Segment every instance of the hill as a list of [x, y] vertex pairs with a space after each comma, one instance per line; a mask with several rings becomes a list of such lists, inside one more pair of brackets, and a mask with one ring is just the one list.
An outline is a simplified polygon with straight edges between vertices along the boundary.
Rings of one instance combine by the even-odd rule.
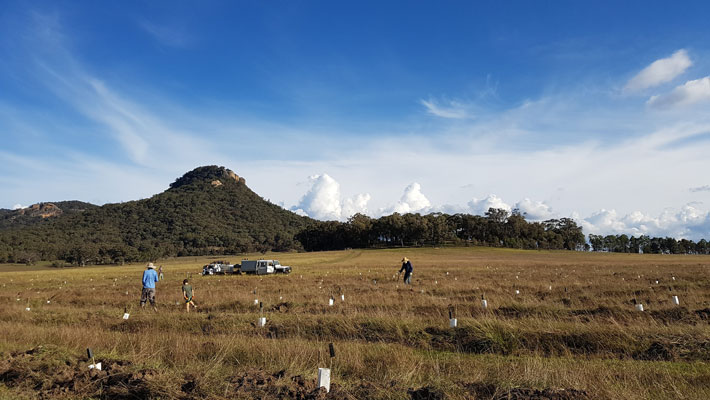
[[[301, 245], [293, 240], [294, 235], [306, 227], [311, 220], [295, 214], [265, 200], [248, 188], [245, 179], [224, 167], [207, 166], [194, 169], [176, 180], [166, 191], [150, 198], [123, 203], [94, 206], [78, 202], [54, 203], [54, 207], [38, 206], [35, 214], [15, 215], [15, 220], [27, 221], [0, 225], [0, 262], [32, 262], [36, 260], [64, 260], [74, 264], [122, 262], [153, 259], [167, 256], [229, 254], [257, 251], [298, 249]], [[54, 214], [42, 217], [41, 209]], [[11, 218], [4, 213], [3, 220]], [[55, 207], [60, 208], [62, 212], [56, 212]]]
[[0, 229], [19, 226], [27, 226], [36, 224], [47, 218], [57, 217], [61, 215], [69, 215], [78, 213], [98, 207], [94, 204], [78, 201], [62, 201], [58, 202], [46, 202], [34, 204], [28, 207], [14, 210], [0, 209]]

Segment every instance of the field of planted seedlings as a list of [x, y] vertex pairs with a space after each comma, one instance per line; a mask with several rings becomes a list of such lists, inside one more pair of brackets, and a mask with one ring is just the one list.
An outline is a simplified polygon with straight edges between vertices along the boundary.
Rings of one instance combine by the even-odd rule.
[[[187, 258], [160, 260], [166, 278], [157, 284], [158, 313], [138, 307], [144, 265], [60, 269], [0, 265], [0, 398], [185, 399], [189, 398], [408, 399], [710, 399], [710, 257], [686, 256], [523, 251], [483, 248], [352, 250], [339, 252], [266, 254], [294, 268], [291, 275], [261, 276], [200, 276], [201, 266], [216, 258], [238, 263], [242, 257]], [[189, 273], [198, 311], [185, 313], [180, 287]], [[405, 255], [413, 262], [412, 286], [405, 286], [396, 276]], [[331, 392], [317, 387], [318, 368], [331, 368]], [[89, 370], [88, 347], [103, 370]], [[258, 325], [260, 316], [267, 319], [264, 327]]]

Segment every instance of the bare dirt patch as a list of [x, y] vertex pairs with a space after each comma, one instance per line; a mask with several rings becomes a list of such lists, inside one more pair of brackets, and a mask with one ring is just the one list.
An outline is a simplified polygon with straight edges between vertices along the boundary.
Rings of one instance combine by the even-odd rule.
[[150, 382], [157, 374], [154, 370], [145, 369], [136, 371], [132, 367], [131, 363], [123, 361], [102, 361], [102, 370], [91, 369], [87, 368], [90, 363], [73, 358], [61, 360], [54, 348], [37, 347], [24, 352], [15, 352], [8, 355], [0, 364], [0, 382], [9, 387], [23, 387], [33, 390], [40, 399], [50, 399], [59, 397], [80, 395], [108, 399], [123, 399], [150, 398], [152, 393]]
[[592, 398], [585, 391], [573, 389], [556, 389], [548, 388], [544, 389], [520, 388], [515, 388], [507, 390], [503, 390], [491, 384], [474, 383], [465, 385], [467, 393], [477, 399], [506, 400], [588, 400]]

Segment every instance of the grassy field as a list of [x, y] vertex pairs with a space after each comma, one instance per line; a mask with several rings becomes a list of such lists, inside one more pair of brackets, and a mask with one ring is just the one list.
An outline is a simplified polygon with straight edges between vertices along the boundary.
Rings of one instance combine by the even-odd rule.
[[[701, 256], [633, 255], [522, 251], [484, 248], [432, 248], [265, 255], [295, 267], [288, 276], [200, 276], [201, 266], [211, 260], [225, 258], [238, 263], [239, 257], [161, 259], [166, 279], [157, 284], [158, 313], [138, 307], [144, 265], [58, 269], [37, 267], [23, 271], [16, 266], [0, 266], [0, 331], [0, 398], [324, 398], [315, 383], [318, 367], [331, 367], [333, 386], [327, 398], [438, 399], [442, 398], [667, 399], [709, 399], [710, 391], [710, 258]], [[181, 301], [181, 282], [189, 273], [199, 311], [187, 314]], [[405, 287], [396, 275], [404, 255], [414, 264], [413, 284]], [[105, 371], [89, 371], [85, 348], [91, 347]], [[266, 327], [255, 326], [261, 313], [254, 300], [262, 301]], [[449, 328], [449, 311], [458, 319], [458, 328]], [[328, 343], [334, 343], [336, 358], [329, 358]], [[644, 312], [635, 311], [634, 300], [644, 306]], [[674, 294], [681, 305], [672, 304]], [[131, 317], [123, 321], [124, 309]], [[489, 305], [482, 308], [482, 295]]]

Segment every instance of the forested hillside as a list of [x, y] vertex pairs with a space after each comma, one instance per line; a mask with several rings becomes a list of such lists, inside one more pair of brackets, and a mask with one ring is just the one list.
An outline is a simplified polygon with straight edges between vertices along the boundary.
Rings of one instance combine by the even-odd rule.
[[254, 251], [300, 249], [292, 237], [309, 223], [310, 219], [295, 214], [265, 200], [249, 189], [244, 180], [226, 168], [214, 166], [196, 168], [178, 179], [164, 192], [147, 199], [86, 209], [82, 212], [41, 219], [28, 226], [10, 226], [0, 231], [0, 262], [32, 262], [38, 260], [64, 260], [72, 264], [103, 263], [119, 263], [127, 261], [148, 260], [166, 256], [185, 255], [230, 254]]

